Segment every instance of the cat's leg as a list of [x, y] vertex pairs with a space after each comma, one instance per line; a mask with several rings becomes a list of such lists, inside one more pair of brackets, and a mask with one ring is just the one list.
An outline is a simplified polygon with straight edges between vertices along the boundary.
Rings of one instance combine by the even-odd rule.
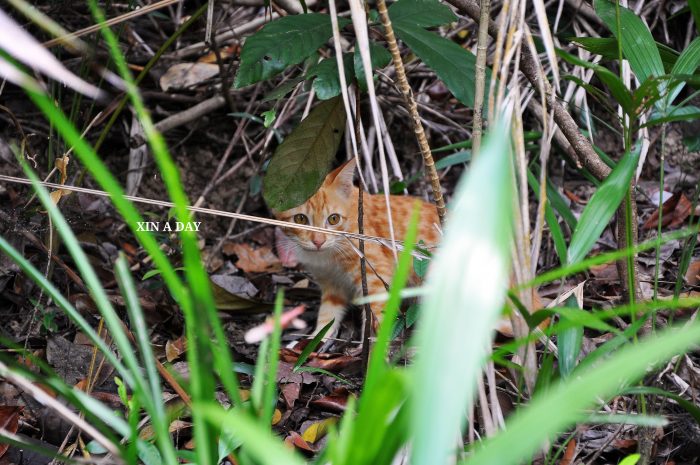
[[322, 294], [321, 303], [313, 336], [317, 335], [326, 325], [333, 321], [332, 325], [325, 335], [324, 340], [334, 337], [338, 331], [347, 309], [348, 301], [337, 292], [326, 290], [322, 290]]

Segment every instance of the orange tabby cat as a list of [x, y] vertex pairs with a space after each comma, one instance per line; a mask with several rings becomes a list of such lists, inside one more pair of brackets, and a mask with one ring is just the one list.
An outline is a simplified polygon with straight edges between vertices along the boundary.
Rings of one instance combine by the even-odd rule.
[[[336, 320], [325, 337], [332, 337], [337, 331], [351, 301], [362, 294], [360, 263], [359, 257], [347, 239], [340, 236], [289, 228], [284, 230], [290, 240], [288, 246], [292, 247], [300, 263], [310, 272], [321, 287], [322, 297], [314, 335], [332, 320]], [[353, 178], [356, 166], [353, 158], [330, 173], [316, 193], [302, 205], [283, 212], [274, 212], [276, 217], [281, 220], [353, 233], [358, 233], [358, 188], [353, 185]], [[367, 260], [367, 282], [369, 295], [387, 291], [383, 283], [390, 283], [394, 272], [395, 263], [392, 250], [377, 243], [365, 241], [365, 256]], [[390, 234], [384, 195], [364, 194], [363, 199], [364, 219], [363, 217], [364, 234], [385, 238], [389, 238]], [[394, 231], [396, 240], [403, 240], [416, 198], [408, 196], [392, 196], [390, 198]], [[418, 238], [429, 244], [436, 244], [440, 239], [438, 214], [434, 205], [420, 201], [420, 215]], [[375, 303], [370, 306], [378, 322], [381, 317], [382, 305]], [[358, 247], [357, 241], [353, 240], [354, 246]]]

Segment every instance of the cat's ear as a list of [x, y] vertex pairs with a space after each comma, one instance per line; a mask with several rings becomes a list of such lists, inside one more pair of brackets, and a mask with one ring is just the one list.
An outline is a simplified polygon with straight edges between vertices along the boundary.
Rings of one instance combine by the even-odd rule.
[[356, 163], [354, 158], [352, 158], [329, 174], [328, 179], [330, 184], [337, 188], [345, 190], [349, 193], [353, 187], [353, 179], [356, 168]]

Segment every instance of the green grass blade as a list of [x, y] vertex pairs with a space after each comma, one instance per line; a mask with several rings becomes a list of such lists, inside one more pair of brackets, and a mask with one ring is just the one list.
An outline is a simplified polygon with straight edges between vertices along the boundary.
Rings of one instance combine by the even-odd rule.
[[277, 438], [273, 437], [267, 426], [260, 423], [243, 409], [234, 408], [227, 411], [223, 410], [220, 405], [211, 403], [194, 405], [193, 409], [200, 411], [204, 417], [214, 426], [225, 427], [232, 431], [235, 437], [242, 441], [247, 451], [260, 465], [304, 465], [304, 461], [296, 454], [285, 447]]
[[433, 259], [431, 273], [428, 277], [428, 288], [417, 330], [418, 355], [412, 374], [412, 465], [445, 464], [465, 419], [466, 408], [473, 400], [477, 377], [486, 358], [485, 348], [490, 344], [493, 330], [501, 312], [507, 288], [512, 229], [512, 177], [508, 127], [502, 123], [494, 126], [484, 143], [480, 157], [474, 161], [467, 177], [460, 182], [447, 222], [443, 244]]
[[0, 235], [0, 250], [16, 263], [29, 278], [46, 292], [47, 294], [54, 302], [68, 317], [91, 341], [104, 355], [111, 365], [112, 364], [122, 377], [127, 378], [130, 376], [129, 372], [117, 357], [113, 353], [107, 344], [98, 336], [96, 332], [85, 319], [73, 306], [63, 294], [50, 282], [44, 277], [43, 273], [38, 270]]
[[[389, 292], [389, 298], [386, 303], [383, 311], [382, 320], [371, 354], [365, 382], [364, 391], [369, 392], [371, 398], [371, 392], [376, 383], [380, 382], [383, 374], [388, 367], [386, 360], [394, 323], [398, 314], [401, 301], [401, 291], [406, 285], [412, 269], [413, 258], [412, 253], [416, 243], [419, 215], [417, 203], [412, 213], [404, 240], [404, 248], [401, 253], [391, 284]], [[362, 408], [362, 398], [359, 406]]]
[[[575, 325], [564, 330], [560, 330], [557, 334], [557, 343], [560, 375], [563, 379], [567, 378], [573, 371], [576, 365], [581, 349], [583, 337], [583, 326], [579, 325]], [[572, 308], [579, 309], [576, 297], [572, 294], [565, 302], [566, 306]], [[561, 316], [562, 323], [569, 318]]]
[[122, 294], [124, 298], [133, 331], [145, 371], [145, 380], [150, 388], [151, 404], [150, 418], [158, 442], [161, 449], [171, 449], [165, 457], [174, 457], [176, 453], [168, 431], [168, 417], [163, 404], [160, 400], [162, 396], [159, 374], [156, 367], [154, 355], [150, 344], [146, 321], [143, 312], [140, 307], [138, 294], [129, 270], [128, 263], [124, 255], [120, 253], [115, 266], [115, 275]]
[[659, 238], [654, 238], [639, 244], [632, 248], [627, 248], [599, 254], [584, 260], [577, 263], [572, 263], [543, 273], [529, 282], [522, 285], [521, 288], [535, 287], [588, 269], [593, 266], [612, 262], [646, 250], [652, 249], [660, 245], [685, 237], [689, 237], [698, 232], [698, 224], [692, 227], [666, 234]]
[[[549, 227], [552, 238], [556, 251], [561, 263], [565, 264], [568, 257], [566, 242], [560, 225], [550, 203], [552, 199], [549, 195], [550, 193], [550, 187], [548, 182], [547, 189], [547, 197], [545, 207], [545, 218], [546, 222]], [[528, 179], [528, 183], [539, 200], [540, 184], [530, 169], [529, 168], [527, 173]]]
[[274, 319], [273, 331], [270, 336], [270, 343], [268, 353], [262, 357], [267, 360], [267, 365], [264, 377], [257, 382], [264, 382], [264, 393], [262, 406], [261, 423], [270, 425], [272, 420], [277, 398], [277, 378], [281, 332], [281, 318], [284, 305], [284, 292], [280, 290], [277, 294], [275, 302]]
[[[56, 228], [64, 242], [88, 288], [95, 304], [103, 317], [111, 336], [119, 350], [129, 371], [125, 379], [129, 380], [134, 396], [140, 399], [149, 414], [156, 430], [163, 434], [156, 435], [164, 451], [167, 462], [173, 464], [177, 463], [175, 453], [167, 431], [167, 423], [162, 423], [166, 420], [161, 401], [161, 393], [160, 388], [154, 392], [146, 384], [141, 374], [140, 363], [125, 332], [121, 321], [112, 306], [97, 276], [74, 234], [58, 209], [53, 203], [46, 189], [41, 186], [35, 174], [23, 163], [27, 175], [32, 181], [38, 197], [51, 216]], [[122, 286], [128, 303], [139, 302], [132, 281], [129, 286]], [[142, 318], [141, 325], [145, 329], [145, 322]], [[150, 359], [154, 359], [151, 352]]]
[[323, 338], [327, 332], [334, 323], [335, 319], [333, 319], [325, 326], [319, 332], [306, 346], [302, 351], [297, 360], [293, 368], [294, 372], [295, 371], [299, 370], [306, 361], [311, 353], [316, 349], [323, 339]]
[[669, 398], [675, 401], [693, 417], [698, 424], [700, 424], [700, 407], [694, 403], [676, 394], [659, 388], [647, 386], [634, 386], [636, 387], [631, 387], [625, 390], [625, 394], [633, 394], [656, 395]]
[[466, 465], [492, 465], [496, 463], [500, 465], [520, 464], [535, 453], [544, 442], [582, 418], [581, 413], [583, 409], [593, 406], [599, 398], [607, 399], [620, 391], [621, 385], [631, 383], [643, 375], [650, 366], [658, 364], [697, 343], [700, 338], [700, 323], [696, 322], [681, 329], [673, 328], [664, 331], [657, 336], [646, 339], [635, 345], [626, 345], [614, 356], [594, 367], [588, 369], [551, 388], [545, 396], [533, 400], [530, 405], [514, 414], [506, 424], [506, 429], [495, 437], [486, 441], [483, 446], [477, 449], [472, 457], [462, 463]]

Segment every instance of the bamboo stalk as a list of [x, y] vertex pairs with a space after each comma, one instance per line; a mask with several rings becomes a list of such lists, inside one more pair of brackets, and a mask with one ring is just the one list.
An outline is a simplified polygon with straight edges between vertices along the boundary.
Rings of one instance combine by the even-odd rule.
[[432, 154], [422, 125], [415, 100], [407, 80], [405, 69], [402, 61], [393, 29], [388, 13], [385, 0], [377, 0], [377, 7], [382, 23], [385, 29], [385, 35], [395, 68], [398, 81], [398, 86], [406, 102], [411, 119], [415, 134], [424, 162], [427, 176], [431, 185], [440, 222], [444, 224], [444, 219], [446, 210], [439, 179]]
[[486, 63], [490, 4], [490, 0], [481, 0], [481, 7], [477, 45], [477, 49], [475, 69], [475, 85], [474, 108], [472, 136], [472, 158], [478, 156], [482, 136], [483, 122], [482, 114], [484, 98], [486, 67]]

